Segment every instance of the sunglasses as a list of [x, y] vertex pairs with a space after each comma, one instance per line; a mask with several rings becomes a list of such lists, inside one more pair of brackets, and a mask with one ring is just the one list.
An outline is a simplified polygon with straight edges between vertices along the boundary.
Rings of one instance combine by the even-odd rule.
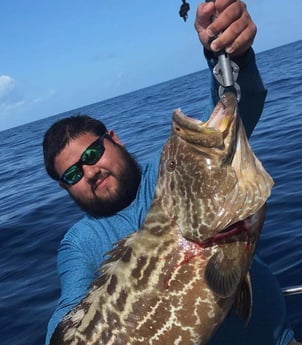
[[65, 171], [62, 175], [60, 179], [62, 182], [70, 186], [74, 185], [80, 181], [84, 174], [82, 167], [84, 165], [93, 165], [103, 156], [105, 149], [103, 143], [104, 138], [107, 134], [104, 134], [94, 142], [84, 151], [79, 160], [79, 161], [74, 164], [67, 169]]

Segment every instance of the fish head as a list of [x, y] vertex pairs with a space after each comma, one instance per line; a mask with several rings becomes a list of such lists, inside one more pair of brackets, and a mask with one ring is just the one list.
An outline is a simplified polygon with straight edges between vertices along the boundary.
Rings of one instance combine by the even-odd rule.
[[183, 236], [189, 239], [200, 242], [211, 238], [231, 225], [246, 218], [255, 213], [263, 206], [270, 194], [272, 185], [272, 180], [254, 154], [248, 142], [243, 125], [239, 116], [236, 97], [233, 93], [226, 93], [214, 109], [208, 121], [204, 122], [186, 116], [179, 110], [174, 111], [171, 134], [162, 152], [158, 181], [155, 195], [160, 199], [161, 207], [177, 224]]

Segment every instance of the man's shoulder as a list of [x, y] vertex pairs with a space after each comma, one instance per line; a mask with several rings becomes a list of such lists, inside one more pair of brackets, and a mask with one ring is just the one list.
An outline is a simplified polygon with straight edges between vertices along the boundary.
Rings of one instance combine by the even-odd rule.
[[74, 255], [84, 257], [88, 260], [95, 263], [97, 267], [102, 260], [104, 253], [112, 249], [112, 244], [115, 240], [112, 241], [114, 234], [110, 234], [111, 230], [110, 224], [107, 224], [103, 218], [96, 218], [85, 215], [80, 220], [73, 225], [71, 227], [65, 234], [58, 249], [58, 257], [65, 260], [66, 256], [71, 257]]
[[84, 215], [81, 219], [71, 226], [67, 232], [66, 233], [62, 241], [63, 242], [67, 242], [65, 241], [72, 242], [81, 242], [86, 241], [90, 239], [98, 238], [106, 229], [102, 223], [101, 219], [96, 218], [88, 216], [89, 215]]
[[62, 240], [61, 245], [65, 246], [67, 245], [81, 248], [81, 250], [88, 250], [96, 244], [106, 250], [110, 250], [113, 244], [129, 234], [135, 230], [132, 219], [133, 217], [132, 210], [125, 209], [110, 217], [103, 217], [97, 218], [86, 215], [72, 226], [67, 232]]

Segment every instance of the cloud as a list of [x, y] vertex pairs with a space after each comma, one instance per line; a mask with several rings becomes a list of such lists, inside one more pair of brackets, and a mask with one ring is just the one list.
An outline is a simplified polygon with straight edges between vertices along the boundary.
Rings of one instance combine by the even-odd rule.
[[15, 126], [14, 118], [16, 113], [22, 111], [24, 103], [24, 96], [21, 88], [16, 81], [12, 77], [5, 75], [0, 75], [0, 120], [1, 125], [0, 126], [0, 130], [4, 130], [11, 121]]
[[59, 112], [55, 107], [60, 100], [60, 96], [55, 89], [42, 90], [41, 94], [33, 93], [29, 86], [25, 89], [21, 82], [18, 82], [11, 77], [6, 75], [0, 75], [0, 131], [40, 119], [42, 117], [49, 116]]
[[10, 76], [4, 75], [0, 75], [0, 106], [3, 107], [10, 107], [20, 103], [23, 99], [23, 93], [17, 82], [12, 78]]
[[25, 101], [24, 100], [24, 94], [23, 89], [17, 81], [11, 77], [6, 75], [0, 75], [0, 131], [13, 126], [18, 125], [18, 121], [15, 114], [22, 113], [24, 106]]

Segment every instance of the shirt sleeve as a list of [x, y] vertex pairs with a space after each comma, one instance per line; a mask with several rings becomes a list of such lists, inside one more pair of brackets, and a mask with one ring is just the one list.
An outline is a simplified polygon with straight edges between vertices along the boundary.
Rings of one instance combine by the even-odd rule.
[[[239, 66], [239, 73], [237, 82], [241, 90], [241, 99], [239, 103], [239, 112], [243, 122], [248, 138], [251, 135], [262, 113], [267, 92], [267, 90], [263, 82], [256, 64], [256, 58], [253, 50], [251, 47], [245, 55], [233, 61]], [[208, 114], [210, 113], [219, 100], [219, 96], [218, 92], [219, 84], [212, 74], [210, 104]], [[218, 60], [215, 54], [205, 49], [204, 52], [206, 58], [211, 72], [218, 61]]]
[[[66, 314], [70, 311], [72, 307], [79, 303], [82, 298], [87, 292], [92, 282], [96, 277], [98, 266], [97, 262], [100, 258], [102, 253], [101, 243], [99, 243], [99, 251], [92, 247], [89, 254], [81, 245], [81, 243], [87, 244], [89, 242], [91, 246], [96, 245], [96, 241], [94, 240], [79, 238], [76, 231], [73, 231], [80, 225], [76, 225], [71, 228], [61, 243], [58, 251], [57, 264], [57, 268], [61, 290], [61, 294], [54, 312], [48, 324], [46, 339], [45, 345], [48, 345], [51, 337], [57, 325], [64, 316]], [[81, 231], [80, 234], [86, 235], [85, 231]], [[94, 257], [98, 252], [99, 254], [99, 258]], [[86, 225], [81, 223], [82, 227]]]

